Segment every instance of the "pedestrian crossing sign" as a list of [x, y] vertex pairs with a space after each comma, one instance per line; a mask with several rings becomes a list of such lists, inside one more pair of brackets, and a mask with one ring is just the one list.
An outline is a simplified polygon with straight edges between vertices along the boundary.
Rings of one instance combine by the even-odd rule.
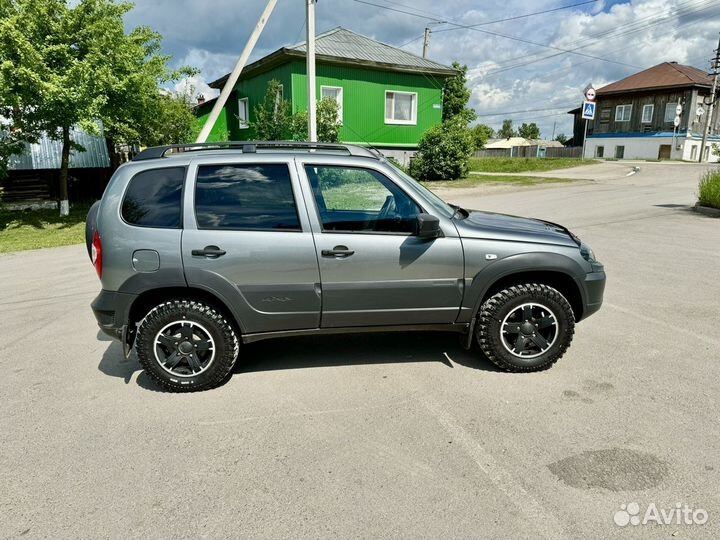
[[589, 120], [594, 120], [595, 114], [596, 103], [591, 101], [584, 101], [582, 111], [582, 119]]

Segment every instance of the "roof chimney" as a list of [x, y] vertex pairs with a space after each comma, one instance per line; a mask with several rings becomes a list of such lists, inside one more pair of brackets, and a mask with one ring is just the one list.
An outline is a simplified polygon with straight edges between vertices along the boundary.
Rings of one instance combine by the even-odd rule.
[[203, 94], [199, 94], [197, 97], [197, 104], [199, 105], [203, 104], [206, 100]]

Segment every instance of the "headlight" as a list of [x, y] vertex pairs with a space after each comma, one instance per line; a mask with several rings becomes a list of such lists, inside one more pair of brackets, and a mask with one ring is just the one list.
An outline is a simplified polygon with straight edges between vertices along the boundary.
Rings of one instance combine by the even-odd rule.
[[596, 260], [595, 255], [593, 251], [589, 246], [585, 244], [581, 244], [580, 248], [580, 252], [582, 256], [586, 261], [591, 262], [596, 262]]

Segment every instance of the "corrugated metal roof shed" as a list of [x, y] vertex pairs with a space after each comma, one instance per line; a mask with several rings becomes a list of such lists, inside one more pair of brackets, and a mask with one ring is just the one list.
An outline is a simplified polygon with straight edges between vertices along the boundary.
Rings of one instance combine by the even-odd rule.
[[[340, 27], [331, 30], [316, 36], [316, 54], [346, 59], [361, 60], [386, 64], [393, 64], [424, 69], [447, 71], [452, 75], [453, 69], [443, 65], [421, 57], [401, 49], [372, 39]], [[303, 42], [290, 47], [289, 49], [305, 52], [307, 45]]]
[[[13, 170], [60, 169], [63, 142], [51, 139], [45, 135], [36, 143], [26, 145], [26, 151], [22, 154], [11, 158], [9, 168]], [[70, 168], [106, 168], [110, 166], [110, 161], [104, 138], [99, 136], [95, 136], [78, 129], [71, 129], [71, 139], [84, 147], [86, 151], [71, 151], [70, 160]]]

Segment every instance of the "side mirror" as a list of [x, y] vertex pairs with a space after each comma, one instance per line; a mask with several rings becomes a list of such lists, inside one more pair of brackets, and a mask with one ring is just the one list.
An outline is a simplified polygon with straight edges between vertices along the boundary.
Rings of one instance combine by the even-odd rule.
[[420, 238], [430, 239], [439, 237], [441, 234], [440, 223], [439, 218], [433, 215], [425, 213], [419, 213], [417, 217], [416, 235]]

